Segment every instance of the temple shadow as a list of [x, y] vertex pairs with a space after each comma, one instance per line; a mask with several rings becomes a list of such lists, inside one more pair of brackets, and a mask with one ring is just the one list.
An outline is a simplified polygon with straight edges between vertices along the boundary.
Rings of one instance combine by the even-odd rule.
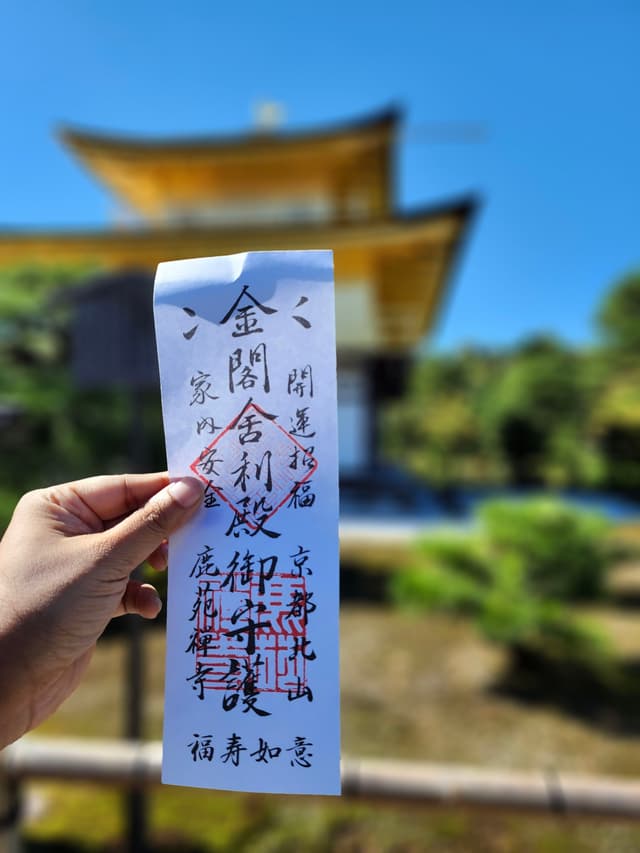
[[387, 606], [389, 601], [389, 574], [380, 570], [374, 571], [350, 562], [342, 561], [340, 568], [340, 602], [348, 603], [373, 604]]
[[488, 689], [494, 695], [530, 706], [547, 707], [614, 736], [640, 736], [640, 657], [603, 668], [586, 663], [562, 661], [525, 648], [514, 649], [510, 663], [499, 679]]
[[623, 611], [631, 611], [640, 610], [640, 591], [626, 591], [615, 592], [609, 593], [608, 599], [614, 607]]

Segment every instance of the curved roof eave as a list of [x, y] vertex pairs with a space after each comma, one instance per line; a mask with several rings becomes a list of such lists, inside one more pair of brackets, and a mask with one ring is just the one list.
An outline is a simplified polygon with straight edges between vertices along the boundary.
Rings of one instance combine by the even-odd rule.
[[242, 134], [175, 137], [153, 137], [111, 133], [62, 123], [56, 127], [56, 135], [66, 146], [80, 155], [95, 153], [134, 156], [210, 153], [225, 153], [229, 151], [276, 148], [301, 144], [338, 141], [344, 138], [365, 138], [395, 131], [402, 117], [402, 111], [399, 107], [391, 106], [385, 109], [358, 119], [321, 128], [279, 132], [261, 132], [257, 130]]

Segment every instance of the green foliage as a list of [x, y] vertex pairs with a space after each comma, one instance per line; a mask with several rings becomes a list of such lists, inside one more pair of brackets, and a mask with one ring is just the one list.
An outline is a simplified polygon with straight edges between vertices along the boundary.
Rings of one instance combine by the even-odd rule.
[[625, 277], [614, 286], [605, 298], [597, 316], [597, 321], [608, 350], [614, 355], [637, 357], [640, 353], [640, 272], [635, 272]]
[[[85, 281], [89, 271], [86, 267], [30, 267], [0, 271], [0, 448], [2, 493], [0, 497], [0, 532], [5, 528], [16, 500], [23, 492], [35, 487], [96, 473], [122, 470], [130, 467], [130, 440], [134, 401], [121, 390], [87, 391], [74, 387], [68, 368], [68, 344], [70, 313], [69, 290]], [[144, 442], [149, 468], [164, 466], [158, 394], [138, 394], [134, 405], [143, 407]]]
[[607, 541], [608, 524], [599, 516], [550, 499], [515, 502], [492, 501], [481, 507], [479, 528], [474, 532], [442, 535], [421, 540], [416, 546], [414, 559], [406, 569], [394, 577], [390, 592], [397, 603], [414, 608], [446, 610], [473, 618], [482, 632], [492, 640], [509, 645], [534, 647], [554, 656], [588, 660], [601, 660], [606, 649], [603, 638], [589, 626], [574, 617], [566, 607], [566, 602], [598, 598], [602, 593], [604, 576], [613, 556]]
[[584, 421], [588, 401], [579, 358], [564, 347], [550, 339], [537, 339], [526, 344], [508, 360], [487, 391], [481, 419], [486, 445], [501, 457], [508, 469], [510, 481], [524, 483], [552, 480], [551, 469], [555, 469], [556, 478], [575, 482], [579, 461], [566, 453], [573, 443], [559, 440], [562, 435], [577, 436]]
[[12, 365], [28, 365], [60, 364], [65, 357], [66, 330], [69, 312], [69, 302], [65, 295], [74, 287], [86, 280], [93, 268], [86, 266], [59, 265], [55, 266], [31, 264], [10, 268], [0, 269], [0, 365], [5, 368]]
[[85, 281], [97, 268], [92, 265], [47, 265], [31, 263], [0, 270], [0, 316], [5, 320], [20, 317], [35, 317], [44, 313], [46, 308], [50, 309], [60, 300], [60, 296], [71, 288]]
[[590, 414], [607, 379], [601, 364], [588, 353], [576, 353], [549, 337], [533, 338], [512, 352], [496, 353], [469, 349], [447, 356], [432, 357], [416, 366], [404, 399], [387, 410], [384, 421], [385, 450], [390, 458], [433, 485], [446, 486], [464, 483], [544, 483], [555, 486], [577, 485], [600, 486], [607, 470], [590, 426]]
[[533, 338], [514, 350], [497, 353], [468, 349], [454, 354], [434, 356], [416, 365], [404, 399], [386, 409], [383, 421], [384, 446], [389, 459], [437, 488], [476, 483], [535, 485], [636, 490], [640, 485], [640, 374], [635, 361], [621, 361], [612, 350], [574, 351], [549, 337]]
[[534, 595], [562, 600], [576, 600], [593, 599], [602, 594], [604, 577], [611, 558], [606, 537], [610, 525], [600, 515], [577, 509], [561, 501], [549, 499], [536, 499], [516, 502], [500, 501], [487, 502], [482, 508], [480, 514], [484, 527], [486, 540], [491, 551], [495, 555], [520, 561], [524, 572], [524, 581]]
[[497, 357], [487, 353], [466, 350], [451, 356], [432, 357], [418, 364], [411, 377], [408, 392], [404, 400], [387, 410], [384, 421], [384, 445], [389, 457], [436, 486], [477, 478], [494, 479], [500, 476], [497, 462], [491, 459], [491, 470], [484, 470], [482, 436], [478, 429], [484, 390], [496, 365]]
[[590, 427], [594, 441], [599, 450], [602, 461], [603, 476], [612, 487], [629, 491], [637, 490], [640, 483], [640, 371], [636, 363], [623, 365], [616, 361], [608, 366], [609, 374], [600, 394], [595, 398], [590, 420]]
[[625, 277], [606, 295], [597, 318], [604, 345], [598, 351], [575, 351], [548, 337], [536, 337], [510, 351], [492, 352], [471, 349], [430, 358], [416, 366], [404, 399], [388, 409], [382, 425], [388, 458], [436, 486], [445, 487], [473, 483], [544, 484], [557, 487], [611, 488], [637, 492], [640, 486], [640, 375], [637, 367], [640, 343], [640, 272]]

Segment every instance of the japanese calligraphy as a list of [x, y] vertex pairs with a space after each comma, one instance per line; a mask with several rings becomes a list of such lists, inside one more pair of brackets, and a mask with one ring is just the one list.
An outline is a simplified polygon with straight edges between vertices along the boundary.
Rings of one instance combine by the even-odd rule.
[[[229, 763], [234, 767], [239, 767], [242, 761], [268, 764], [283, 756], [283, 747], [272, 745], [262, 737], [258, 737], [256, 748], [250, 752], [248, 747], [244, 745], [242, 738], [238, 733], [234, 732], [226, 738], [223, 747], [224, 751], [219, 748], [220, 762]], [[313, 755], [311, 751], [313, 745], [306, 737], [298, 735], [293, 738], [293, 745], [285, 747], [286, 753], [294, 753], [284, 758], [292, 767], [311, 768]], [[212, 762], [216, 754], [216, 747], [213, 742], [215, 738], [210, 734], [204, 734], [194, 733], [192, 741], [186, 746], [193, 762]], [[243, 752], [248, 752], [248, 756], [242, 756]]]
[[284, 793], [339, 793], [339, 723], [337, 635], [338, 587], [336, 403], [332, 263], [330, 251], [265, 252], [160, 264], [156, 278], [155, 312], [168, 462], [172, 477], [195, 476], [205, 485], [202, 507], [170, 540], [163, 780], [172, 784]]

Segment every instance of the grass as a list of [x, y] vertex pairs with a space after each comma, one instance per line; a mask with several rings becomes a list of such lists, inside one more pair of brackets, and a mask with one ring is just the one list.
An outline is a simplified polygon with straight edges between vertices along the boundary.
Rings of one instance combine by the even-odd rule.
[[[585, 773], [636, 776], [640, 773], [640, 738], [624, 736], [557, 710], [552, 703], [530, 707], [494, 690], [508, 666], [504, 651], [483, 641], [468, 623], [445, 616], [411, 617], [383, 607], [349, 605], [342, 612], [342, 699], [343, 747], [345, 754], [527, 769], [552, 768]], [[512, 816], [410, 808], [387, 808], [347, 800], [245, 795], [164, 787], [149, 792], [150, 835], [155, 850], [268, 852], [275, 851], [441, 851], [525, 851], [619, 851], [640, 849], [640, 829], [626, 823]], [[25, 823], [25, 835], [34, 850], [50, 850], [53, 843], [71, 843], [86, 851], [116, 850], [122, 834], [119, 793], [106, 787], [46, 784], [31, 787], [42, 799], [42, 812]], [[122, 730], [122, 674], [125, 657], [124, 640], [117, 636], [102, 640], [86, 680], [60, 711], [40, 728], [41, 735], [116, 737]], [[146, 736], [161, 737], [164, 632], [153, 629], [145, 637]], [[633, 632], [628, 615], [600, 608], [625, 656], [640, 657], [640, 630]]]

